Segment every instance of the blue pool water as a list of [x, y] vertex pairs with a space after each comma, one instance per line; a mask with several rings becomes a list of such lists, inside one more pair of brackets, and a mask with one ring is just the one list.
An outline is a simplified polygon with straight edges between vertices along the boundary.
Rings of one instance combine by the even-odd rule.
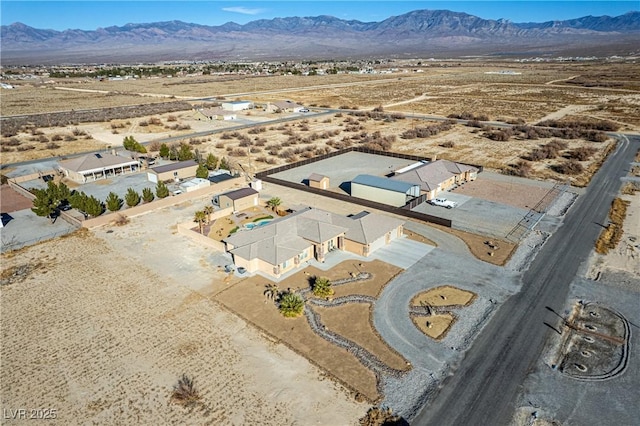
[[264, 226], [272, 221], [272, 219], [265, 219], [267, 220], [263, 220], [253, 223], [249, 223], [245, 225], [244, 224], [245, 228], [250, 229], [250, 230], [256, 227]]

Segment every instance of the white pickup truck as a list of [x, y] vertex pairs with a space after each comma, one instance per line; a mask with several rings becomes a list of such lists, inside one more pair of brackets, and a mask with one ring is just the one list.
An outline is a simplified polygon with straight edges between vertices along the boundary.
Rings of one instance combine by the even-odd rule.
[[444, 198], [436, 198], [428, 201], [431, 204], [435, 206], [445, 207], [449, 209], [453, 208], [457, 206], [457, 203], [453, 201], [448, 200]]

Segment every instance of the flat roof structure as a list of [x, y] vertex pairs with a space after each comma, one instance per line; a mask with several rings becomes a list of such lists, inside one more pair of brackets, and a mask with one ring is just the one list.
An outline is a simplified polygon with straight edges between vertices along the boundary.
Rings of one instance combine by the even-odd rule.
[[415, 183], [405, 182], [404, 181], [392, 180], [388, 178], [371, 175], [366, 175], [362, 174], [355, 177], [352, 181], [352, 183], [383, 189], [391, 191], [398, 192], [407, 193], [410, 189], [416, 185]]
[[165, 173], [171, 171], [182, 169], [187, 167], [191, 167], [198, 164], [195, 160], [188, 160], [175, 163], [154, 167], [150, 169], [152, 171], [158, 174]]
[[227, 197], [232, 200], [236, 200], [244, 198], [248, 196], [259, 194], [259, 192], [252, 188], [248, 187], [247, 188], [243, 188], [227, 192], [220, 195], [223, 195]]

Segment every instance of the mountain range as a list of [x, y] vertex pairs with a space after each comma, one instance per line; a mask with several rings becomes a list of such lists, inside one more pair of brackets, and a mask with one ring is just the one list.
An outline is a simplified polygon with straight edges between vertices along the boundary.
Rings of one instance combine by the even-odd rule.
[[0, 26], [0, 45], [3, 65], [34, 64], [94, 63], [112, 62], [125, 63], [153, 62], [175, 60], [218, 60], [233, 61], [379, 58], [484, 56], [631, 55], [640, 53], [640, 12], [634, 11], [615, 17], [603, 16], [599, 17], [589, 16], [571, 20], [536, 23], [515, 23], [505, 20], [489, 20], [463, 13], [440, 10], [418, 10], [376, 22], [363, 22], [355, 20], [344, 20], [329, 16], [279, 18], [253, 21], [243, 25], [230, 22], [217, 27], [174, 21], [113, 26], [92, 31], [72, 29], [61, 31], [34, 28], [18, 23]]

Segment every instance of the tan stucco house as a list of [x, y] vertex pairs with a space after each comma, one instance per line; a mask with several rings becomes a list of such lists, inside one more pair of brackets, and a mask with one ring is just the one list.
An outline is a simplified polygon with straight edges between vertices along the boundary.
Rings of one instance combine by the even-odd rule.
[[215, 196], [213, 200], [213, 203], [218, 205], [221, 209], [233, 207], [233, 211], [241, 211], [251, 207], [257, 206], [259, 202], [259, 192], [252, 188], [248, 187], [231, 191]]
[[66, 177], [80, 184], [100, 179], [104, 179], [122, 174], [131, 173], [138, 171], [140, 167], [140, 160], [123, 157], [107, 153], [94, 153], [66, 160], [63, 160], [58, 163], [60, 168]]
[[346, 251], [366, 257], [379, 248], [402, 236], [404, 221], [382, 215], [366, 212], [350, 217], [343, 216], [319, 209], [306, 207], [285, 217], [277, 219], [266, 225], [236, 232], [224, 241], [228, 252], [232, 254], [236, 267], [244, 267], [249, 272], [260, 272], [269, 276], [278, 277], [291, 270], [301, 267], [309, 260], [314, 259], [321, 262], [334, 250]]
[[479, 171], [477, 167], [447, 160], [437, 160], [424, 163], [417, 163], [413, 166], [401, 171], [397, 171], [389, 178], [394, 181], [410, 183], [420, 185], [421, 194], [426, 194], [428, 200], [436, 198], [440, 192], [444, 191], [456, 185], [475, 180]]

